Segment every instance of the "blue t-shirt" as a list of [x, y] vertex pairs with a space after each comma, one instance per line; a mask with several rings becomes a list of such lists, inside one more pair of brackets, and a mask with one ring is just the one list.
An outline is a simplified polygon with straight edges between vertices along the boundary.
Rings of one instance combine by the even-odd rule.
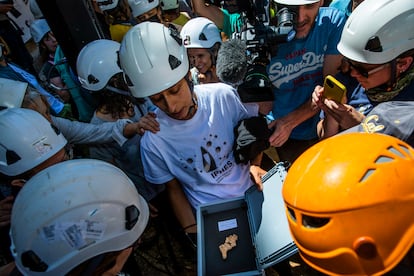
[[[286, 43], [282, 43], [278, 45], [276, 56], [272, 57], [268, 69], [269, 78], [274, 86], [274, 92], [275, 98], [272, 112], [275, 119], [279, 118], [288, 114], [296, 109], [310, 99], [315, 86], [323, 84], [323, 64], [325, 55], [335, 55], [339, 54], [337, 47], [346, 19], [345, 14], [337, 9], [322, 7], [319, 11], [315, 24], [311, 31], [306, 38], [296, 39]], [[301, 140], [308, 140], [317, 138], [316, 127], [319, 118], [319, 114], [316, 115], [302, 123], [293, 129], [290, 138]]]

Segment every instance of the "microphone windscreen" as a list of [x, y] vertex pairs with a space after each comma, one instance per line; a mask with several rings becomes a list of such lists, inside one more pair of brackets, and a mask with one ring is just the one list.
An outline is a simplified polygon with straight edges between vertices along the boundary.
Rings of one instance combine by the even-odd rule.
[[220, 47], [217, 55], [216, 68], [216, 73], [219, 79], [223, 82], [229, 84], [238, 84], [243, 80], [247, 70], [246, 42], [236, 39], [230, 39], [222, 43]]

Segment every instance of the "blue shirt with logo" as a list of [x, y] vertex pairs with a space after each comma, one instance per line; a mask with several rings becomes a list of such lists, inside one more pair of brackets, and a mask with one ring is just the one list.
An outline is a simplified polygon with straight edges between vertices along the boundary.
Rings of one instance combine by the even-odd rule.
[[[344, 13], [336, 9], [332, 8], [321, 7], [314, 26], [306, 38], [296, 39], [286, 43], [280, 43], [277, 47], [277, 51], [276, 55], [272, 57], [267, 69], [269, 77], [274, 86], [274, 92], [275, 98], [272, 112], [275, 119], [279, 118], [288, 114], [296, 109], [309, 100], [313, 91], [315, 86], [323, 84], [323, 64], [325, 55], [335, 55], [339, 54], [337, 47], [346, 18]], [[319, 117], [319, 113], [293, 129], [290, 138], [301, 140], [307, 140], [317, 138], [316, 127]]]

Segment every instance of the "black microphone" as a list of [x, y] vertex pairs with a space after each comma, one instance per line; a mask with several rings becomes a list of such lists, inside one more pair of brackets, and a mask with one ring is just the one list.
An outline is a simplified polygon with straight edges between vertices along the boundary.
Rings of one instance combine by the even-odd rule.
[[246, 52], [246, 44], [244, 41], [236, 39], [230, 39], [222, 43], [220, 47], [217, 55], [216, 68], [216, 73], [219, 79], [223, 82], [232, 85], [236, 85], [240, 84], [243, 80], [245, 76], [248, 67]]

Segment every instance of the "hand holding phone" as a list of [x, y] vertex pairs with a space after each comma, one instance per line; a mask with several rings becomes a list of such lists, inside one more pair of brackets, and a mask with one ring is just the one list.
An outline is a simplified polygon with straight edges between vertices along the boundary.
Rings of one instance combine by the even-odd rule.
[[324, 83], [324, 90], [323, 95], [328, 99], [333, 100], [340, 103], [346, 93], [346, 87], [340, 82], [332, 76], [328, 74], [325, 78]]

